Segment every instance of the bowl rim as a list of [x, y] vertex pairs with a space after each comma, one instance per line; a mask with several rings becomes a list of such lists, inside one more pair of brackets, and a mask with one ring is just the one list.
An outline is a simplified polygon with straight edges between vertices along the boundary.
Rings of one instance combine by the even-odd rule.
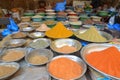
[[56, 10], [51, 9], [47, 9], [44, 11], [49, 12], [54, 12]]
[[31, 19], [42, 18], [44, 17], [42, 16], [40, 16], [36, 15], [31, 17], [33, 18]]
[[[9, 48], [13, 48], [23, 46], [26, 42], [26, 40], [24, 39], [9, 39], [11, 40], [7, 43], [8, 47]], [[16, 40], [20, 42], [16, 44], [20, 44], [20, 46], [16, 46], [14, 47], [9, 45], [11, 45], [11, 41], [15, 41]]]
[[73, 18], [78, 19], [79, 19], [79, 16], [68, 16], [69, 19], [75, 19]]
[[21, 19], [29, 18], [30, 19], [32, 17], [26, 16], [22, 16]]
[[[29, 27], [21, 28], [20, 31], [26, 32], [30, 32], [36, 29], [32, 26]], [[31, 30], [26, 30], [28, 28]]]
[[[39, 38], [45, 37], [45, 33], [44, 32], [36, 31], [34, 32], [32, 32], [27, 34], [28, 36], [29, 37], [34, 39]], [[41, 33], [41, 36], [38, 37], [34, 36], [30, 35], [35, 33]]]
[[[19, 31], [17, 32], [16, 32], [12, 34], [11, 35], [12, 39], [22, 39], [27, 37], [27, 34], [23, 32]], [[21, 37], [15, 37], [13, 36], [19, 33], [23, 33], [25, 35]]]
[[82, 25], [82, 21], [78, 21], [72, 22], [70, 20], [69, 24], [70, 22], [70, 25]]
[[56, 18], [56, 16], [46, 16], [43, 18]]

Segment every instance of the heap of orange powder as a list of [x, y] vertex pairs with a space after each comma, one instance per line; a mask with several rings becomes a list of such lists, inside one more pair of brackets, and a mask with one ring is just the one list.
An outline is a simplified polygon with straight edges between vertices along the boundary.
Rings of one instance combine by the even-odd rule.
[[112, 46], [113, 47], [110, 47], [101, 51], [91, 52], [90, 54], [86, 55], [86, 58], [88, 63], [96, 68], [101, 71], [107, 74], [120, 78], [120, 52], [119, 51], [116, 47]]
[[60, 58], [56, 59], [51, 62], [50, 63], [48, 69], [51, 74], [57, 78], [61, 79], [62, 80], [70, 80], [76, 78], [80, 76], [82, 72], [82, 67], [76, 62], [67, 58]]

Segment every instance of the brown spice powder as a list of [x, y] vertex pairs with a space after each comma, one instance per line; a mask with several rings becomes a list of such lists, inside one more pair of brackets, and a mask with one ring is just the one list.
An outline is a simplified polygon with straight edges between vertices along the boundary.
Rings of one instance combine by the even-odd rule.
[[13, 38], [23, 38], [27, 36], [26, 34], [22, 32], [18, 32], [18, 33], [12, 35]]
[[9, 50], [2, 58], [2, 60], [9, 62], [10, 61], [15, 61], [20, 59], [24, 56], [24, 52], [23, 51], [15, 50]]
[[31, 56], [28, 60], [30, 63], [35, 64], [43, 64], [47, 62], [48, 60], [49, 59], [45, 56], [41, 55], [33, 55], [35, 56]]
[[61, 48], [56, 48], [56, 51], [68, 54], [69, 53], [71, 53], [77, 50], [75, 47], [66, 45], [67, 46], [59, 47]]
[[15, 72], [16, 70], [16, 68], [14, 67], [4, 66], [0, 66], [0, 77], [3, 77], [11, 74]]

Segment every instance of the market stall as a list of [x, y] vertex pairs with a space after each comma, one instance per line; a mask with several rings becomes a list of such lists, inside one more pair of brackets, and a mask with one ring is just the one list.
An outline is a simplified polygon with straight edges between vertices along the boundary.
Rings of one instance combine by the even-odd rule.
[[[7, 20], [10, 22], [5, 22], [6, 18], [5, 19], [1, 17], [0, 25], [6, 28], [1, 30], [2, 39], [0, 42], [0, 80], [120, 80], [119, 68], [120, 64], [119, 56], [120, 58], [119, 43], [120, 45], [119, 38], [119, 30], [117, 25], [119, 25], [119, 10], [110, 10], [104, 6], [101, 10], [99, 6], [97, 9], [92, 7], [91, 5], [86, 2], [79, 4], [75, 5], [76, 2], [73, 2], [75, 6], [66, 6], [66, 0], [63, 0], [63, 2], [58, 2], [53, 8], [51, 5], [41, 4], [42, 8], [31, 10], [27, 9], [23, 11], [23, 9], [19, 8], [15, 8], [11, 9], [11, 14], [8, 15], [4, 14], [4, 17], [7, 16]], [[112, 25], [109, 18], [111, 18], [114, 16], [118, 16], [112, 20], [116, 20]], [[3, 19], [4, 24], [1, 23]]]

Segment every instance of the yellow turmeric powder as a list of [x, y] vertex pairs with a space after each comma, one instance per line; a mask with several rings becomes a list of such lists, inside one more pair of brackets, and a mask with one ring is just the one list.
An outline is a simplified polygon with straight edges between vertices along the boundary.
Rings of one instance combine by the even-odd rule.
[[57, 26], [55, 26], [51, 29], [47, 31], [46, 30], [46, 34], [45, 32], [46, 36], [50, 37], [51, 38], [65, 38], [69, 37], [73, 35], [73, 32], [69, 30], [60, 22], [59, 22], [55, 25]]

